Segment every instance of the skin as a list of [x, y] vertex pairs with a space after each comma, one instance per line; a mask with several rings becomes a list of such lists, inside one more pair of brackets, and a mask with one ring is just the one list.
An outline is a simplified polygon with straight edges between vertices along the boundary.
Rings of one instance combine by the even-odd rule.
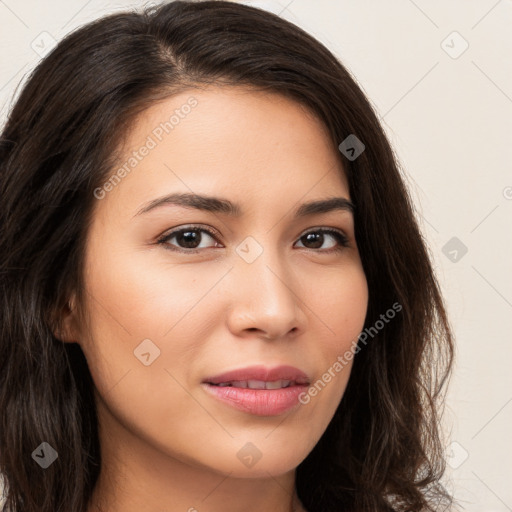
[[[88, 235], [85, 263], [85, 304], [78, 304], [73, 295], [59, 335], [63, 341], [80, 343], [95, 383], [103, 467], [88, 512], [195, 512], [305, 511], [295, 494], [295, 469], [313, 449], [330, 422], [346, 388], [352, 365], [351, 361], [309, 402], [275, 416], [257, 416], [234, 408], [211, 397], [200, 385], [205, 377], [255, 364], [296, 366], [316, 382], [351, 345], [363, 328], [368, 300], [368, 289], [355, 238], [352, 212], [338, 210], [294, 220], [292, 213], [302, 202], [339, 196], [351, 199], [340, 159], [322, 124], [302, 106], [279, 95], [239, 87], [213, 86], [200, 90], [191, 90], [153, 105], [136, 119], [126, 138], [120, 165], [147, 140], [152, 131], [193, 95], [199, 104], [102, 199], [96, 201]], [[219, 196], [240, 204], [244, 214], [239, 218], [170, 205], [162, 206], [140, 216], [135, 213], [148, 202], [175, 191]], [[217, 237], [199, 231], [198, 253], [177, 253], [156, 242], [160, 235], [191, 224], [213, 228]], [[303, 235], [322, 226], [341, 230], [348, 238], [347, 248], [328, 233], [316, 245]], [[238, 255], [235, 249], [250, 235], [264, 251], [251, 264]], [[133, 353], [144, 339], [151, 339], [161, 354], [147, 367]], [[262, 455], [252, 467], [245, 467], [236, 454], [250, 441]], [[167, 246], [190, 251], [179, 236], [167, 241]], [[325, 252], [339, 246], [339, 252]]]

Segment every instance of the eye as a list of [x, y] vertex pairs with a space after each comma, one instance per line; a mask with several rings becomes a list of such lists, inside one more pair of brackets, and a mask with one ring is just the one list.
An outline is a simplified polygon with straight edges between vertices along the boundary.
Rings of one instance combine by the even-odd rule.
[[[187, 227], [173, 231], [165, 235], [158, 239], [157, 243], [163, 244], [166, 248], [180, 252], [193, 253], [198, 251], [198, 249], [205, 248], [200, 246], [200, 244], [203, 240], [203, 233], [207, 233], [207, 236], [216, 240], [214, 232], [209, 229], [189, 226]], [[168, 243], [175, 237], [179, 247], [175, 249], [172, 244]]]
[[[173, 231], [160, 237], [157, 241], [158, 244], [162, 244], [166, 249], [184, 253], [196, 253], [203, 249], [218, 247], [218, 240], [214, 231], [203, 227], [187, 226]], [[317, 228], [306, 233], [299, 238], [299, 243], [300, 241], [305, 249], [318, 249], [325, 243], [326, 235], [335, 241], [334, 245], [326, 249], [316, 252], [327, 253], [340, 251], [349, 246], [348, 238], [340, 231], [328, 228]], [[200, 247], [203, 240], [204, 234], [215, 241], [215, 245], [205, 246]], [[170, 243], [174, 238], [176, 243]]]
[[337, 230], [324, 228], [318, 228], [300, 236], [299, 241], [304, 240], [306, 244], [313, 245], [313, 247], [304, 247], [307, 248], [311, 248], [316, 249], [322, 246], [325, 240], [325, 234], [337, 241], [338, 245], [335, 244], [334, 247], [327, 248], [326, 250], [318, 251], [329, 253], [337, 251], [340, 251], [349, 246], [348, 239], [342, 232]]

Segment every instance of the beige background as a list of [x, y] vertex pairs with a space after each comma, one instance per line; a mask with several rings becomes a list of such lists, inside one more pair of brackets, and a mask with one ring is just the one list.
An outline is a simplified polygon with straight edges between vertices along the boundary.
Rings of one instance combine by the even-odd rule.
[[[348, 67], [377, 110], [407, 174], [448, 305], [458, 345], [458, 359], [447, 402], [446, 431], [450, 436], [449, 483], [464, 510], [475, 512], [512, 512], [512, 442], [506, 433], [512, 422], [512, 373], [509, 368], [512, 357], [512, 282], [510, 270], [512, 239], [512, 171], [512, 0], [452, 1], [400, 0], [380, 2], [367, 0], [284, 0], [271, 2], [246, 2], [272, 11], [302, 27], [327, 45]], [[103, 14], [152, 2], [77, 0], [42, 2], [35, 0], [0, 0], [0, 120], [3, 125], [16, 87], [55, 40], [59, 40], [72, 29]]]

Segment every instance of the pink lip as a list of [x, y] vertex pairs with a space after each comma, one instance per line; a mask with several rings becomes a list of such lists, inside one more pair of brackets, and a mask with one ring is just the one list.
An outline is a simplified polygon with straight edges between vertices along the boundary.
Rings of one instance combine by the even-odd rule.
[[[201, 385], [211, 395], [223, 402], [242, 411], [261, 416], [271, 416], [280, 414], [297, 405], [299, 395], [306, 390], [309, 384], [309, 377], [302, 370], [289, 366], [281, 366], [270, 369], [263, 366], [254, 366], [228, 372], [204, 379]], [[248, 380], [258, 380], [267, 382], [281, 380], [288, 380], [295, 381], [295, 385], [284, 388], [267, 390], [263, 389], [238, 388], [229, 386], [221, 387], [212, 385], [222, 383]]]
[[266, 382], [280, 380], [292, 380], [302, 384], [309, 384], [309, 379], [306, 373], [292, 366], [281, 366], [270, 368], [260, 365], [243, 368], [231, 371], [204, 379], [203, 382], [208, 383], [217, 384], [226, 382], [252, 380], [258, 380]]

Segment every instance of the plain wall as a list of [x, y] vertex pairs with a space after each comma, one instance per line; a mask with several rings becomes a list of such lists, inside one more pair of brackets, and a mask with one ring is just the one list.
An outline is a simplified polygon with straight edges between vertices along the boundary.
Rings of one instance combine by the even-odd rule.
[[[512, 442], [506, 433], [512, 422], [512, 340], [512, 282], [510, 270], [512, 250], [512, 30], [512, 0], [435, 1], [401, 0], [381, 2], [366, 0], [284, 0], [280, 2], [244, 2], [269, 9], [304, 28], [331, 49], [348, 67], [377, 110], [406, 173], [446, 300], [457, 343], [457, 361], [447, 400], [445, 428], [450, 435], [449, 484], [464, 509], [473, 512], [504, 512], [512, 510]], [[0, 1], [0, 122], [4, 122], [16, 87], [55, 40], [59, 40], [71, 30], [101, 15], [151, 2], [64, 0], [41, 2], [36, 0]]]

